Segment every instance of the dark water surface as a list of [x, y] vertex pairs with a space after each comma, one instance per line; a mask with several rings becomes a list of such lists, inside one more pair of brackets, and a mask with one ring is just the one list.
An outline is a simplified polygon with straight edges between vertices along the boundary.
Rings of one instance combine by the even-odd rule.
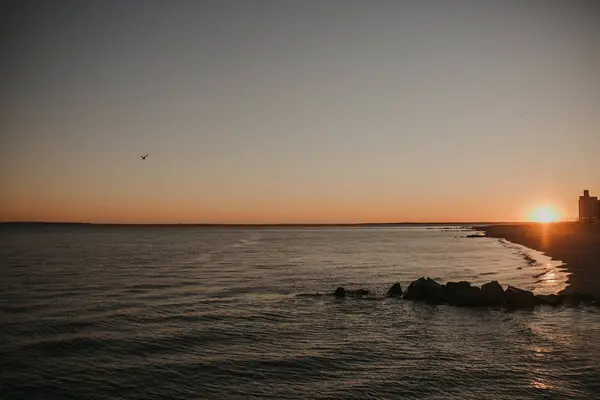
[[444, 281], [465, 279], [480, 284], [494, 279], [541, 293], [552, 293], [564, 288], [566, 277], [555, 262], [534, 251], [494, 239], [469, 239], [458, 237], [464, 233], [421, 228], [217, 229], [80, 226], [76, 227], [0, 227], [0, 398], [94, 399], [297, 398], [425, 398], [438, 399], [600, 398], [600, 308], [538, 308], [530, 312], [432, 306], [395, 299], [367, 300], [296, 296], [300, 294], [330, 291], [341, 285], [347, 288], [368, 288], [381, 297], [394, 281], [406, 285], [422, 275]]

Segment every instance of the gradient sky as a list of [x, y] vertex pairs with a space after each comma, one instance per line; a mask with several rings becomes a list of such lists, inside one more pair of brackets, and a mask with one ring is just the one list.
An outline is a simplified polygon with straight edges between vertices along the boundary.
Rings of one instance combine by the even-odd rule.
[[600, 196], [600, 1], [553, 0], [277, 1], [21, 1], [1, 3], [2, 35], [0, 141], [0, 221], [22, 220], [157, 223], [383, 222], [388, 221], [523, 221], [532, 207], [550, 202], [567, 216], [577, 216], [577, 197], [584, 188]]

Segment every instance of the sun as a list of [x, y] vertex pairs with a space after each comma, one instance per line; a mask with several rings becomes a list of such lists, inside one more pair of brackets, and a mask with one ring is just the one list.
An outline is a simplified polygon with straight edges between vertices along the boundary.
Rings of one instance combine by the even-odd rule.
[[557, 222], [561, 220], [561, 215], [557, 208], [553, 206], [549, 205], [545, 205], [535, 208], [530, 214], [530, 220], [534, 222], [548, 223], [549, 222]]

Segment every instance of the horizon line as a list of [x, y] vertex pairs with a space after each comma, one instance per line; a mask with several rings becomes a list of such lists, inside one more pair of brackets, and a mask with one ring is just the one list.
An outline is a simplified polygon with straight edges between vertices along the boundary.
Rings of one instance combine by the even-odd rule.
[[[478, 225], [505, 224], [534, 224], [538, 222], [530, 221], [483, 221], [469, 222], [461, 221], [439, 222], [371, 222], [349, 223], [130, 223], [108, 222], [67, 222], [45, 221], [2, 221], [0, 225], [83, 225], [106, 226], [113, 226], [170, 227], [337, 227], [384, 226], [401, 226], [414, 225], [418, 226], [435, 225], [469, 225], [473, 226]], [[570, 222], [568, 221], [559, 221], [562, 222]]]

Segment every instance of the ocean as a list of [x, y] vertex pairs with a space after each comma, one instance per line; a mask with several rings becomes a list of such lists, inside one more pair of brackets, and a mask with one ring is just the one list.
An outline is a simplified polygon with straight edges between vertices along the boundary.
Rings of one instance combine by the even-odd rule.
[[[560, 264], [533, 250], [497, 239], [463, 237], [472, 232], [432, 227], [239, 228], [25, 225], [0, 225], [0, 399], [234, 399], [238, 398], [323, 399], [407, 398], [454, 399], [600, 398], [600, 309], [593, 307], [555, 308], [543, 306], [530, 310], [477, 309], [430, 305], [382, 296], [395, 281], [403, 286], [424, 275], [443, 282], [467, 280], [479, 285], [494, 280], [539, 293], [555, 293], [565, 287], [567, 277]], [[311, 295], [331, 292], [338, 286], [371, 290], [374, 300]]]

